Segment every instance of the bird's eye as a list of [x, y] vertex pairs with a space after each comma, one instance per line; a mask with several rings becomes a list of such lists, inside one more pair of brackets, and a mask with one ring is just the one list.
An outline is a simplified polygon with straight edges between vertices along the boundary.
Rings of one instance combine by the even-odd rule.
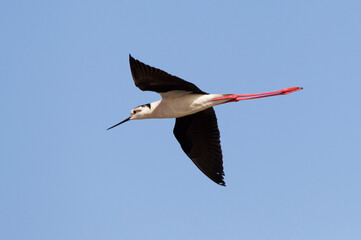
[[133, 114], [136, 114], [138, 111], [137, 110], [133, 110]]

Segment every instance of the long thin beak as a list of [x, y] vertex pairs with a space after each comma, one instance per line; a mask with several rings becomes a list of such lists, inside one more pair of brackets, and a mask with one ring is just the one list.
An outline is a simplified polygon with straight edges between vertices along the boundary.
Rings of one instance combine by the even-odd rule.
[[130, 120], [130, 117], [128, 117], [128, 118], [113, 126], [108, 128], [107, 130], [109, 130], [117, 126]]

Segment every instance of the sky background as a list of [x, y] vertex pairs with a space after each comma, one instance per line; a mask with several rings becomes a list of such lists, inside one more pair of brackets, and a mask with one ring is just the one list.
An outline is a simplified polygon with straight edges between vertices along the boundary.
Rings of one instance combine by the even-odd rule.
[[[0, 239], [74, 240], [79, 239], [294, 239], [361, 239], [361, 100], [361, 1], [81, 1], [35, 1], [1, 1], [0, 6], [0, 110], [1, 124], [0, 147]], [[161, 96], [151, 92], [142, 92], [133, 85], [128, 60], [128, 53], [141, 61], [192, 82], [206, 92], [243, 94], [277, 90], [300, 85], [304, 90], [288, 95], [222, 105], [215, 108], [221, 133], [227, 187], [218, 186], [202, 174], [183, 152], [173, 135], [174, 119], [133, 121], [108, 131], [108, 127], [128, 117], [132, 107], [158, 100]]]

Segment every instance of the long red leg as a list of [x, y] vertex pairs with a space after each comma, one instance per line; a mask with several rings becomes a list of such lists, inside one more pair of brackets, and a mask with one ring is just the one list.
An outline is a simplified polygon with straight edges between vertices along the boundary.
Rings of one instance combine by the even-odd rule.
[[229, 102], [237, 102], [241, 100], [247, 100], [259, 98], [275, 96], [280, 95], [284, 95], [298, 91], [304, 88], [300, 87], [289, 87], [291, 88], [286, 88], [281, 90], [268, 92], [251, 94], [247, 94], [237, 95], [235, 94], [227, 96], [216, 98], [212, 99], [212, 101], [220, 100], [229, 99]]

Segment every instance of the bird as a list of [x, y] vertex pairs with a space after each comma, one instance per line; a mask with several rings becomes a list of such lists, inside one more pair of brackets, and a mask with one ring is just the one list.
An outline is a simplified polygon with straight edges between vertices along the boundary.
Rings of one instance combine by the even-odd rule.
[[222, 186], [226, 185], [224, 179], [223, 158], [220, 141], [220, 132], [218, 127], [217, 118], [213, 107], [217, 105], [245, 100], [288, 94], [301, 90], [303, 87], [291, 87], [276, 91], [252, 94], [212, 94], [204, 92], [194, 84], [157, 68], [149, 66], [140, 61], [135, 59], [129, 53], [129, 61], [131, 73], [133, 79], [136, 87], [143, 91], [151, 91], [159, 93], [162, 98], [158, 101], [138, 106], [132, 109], [128, 118], [108, 128], [107, 131], [130, 120], [146, 119], [175, 118], [175, 125], [173, 131], [174, 135], [184, 152], [193, 162], [209, 179]]

